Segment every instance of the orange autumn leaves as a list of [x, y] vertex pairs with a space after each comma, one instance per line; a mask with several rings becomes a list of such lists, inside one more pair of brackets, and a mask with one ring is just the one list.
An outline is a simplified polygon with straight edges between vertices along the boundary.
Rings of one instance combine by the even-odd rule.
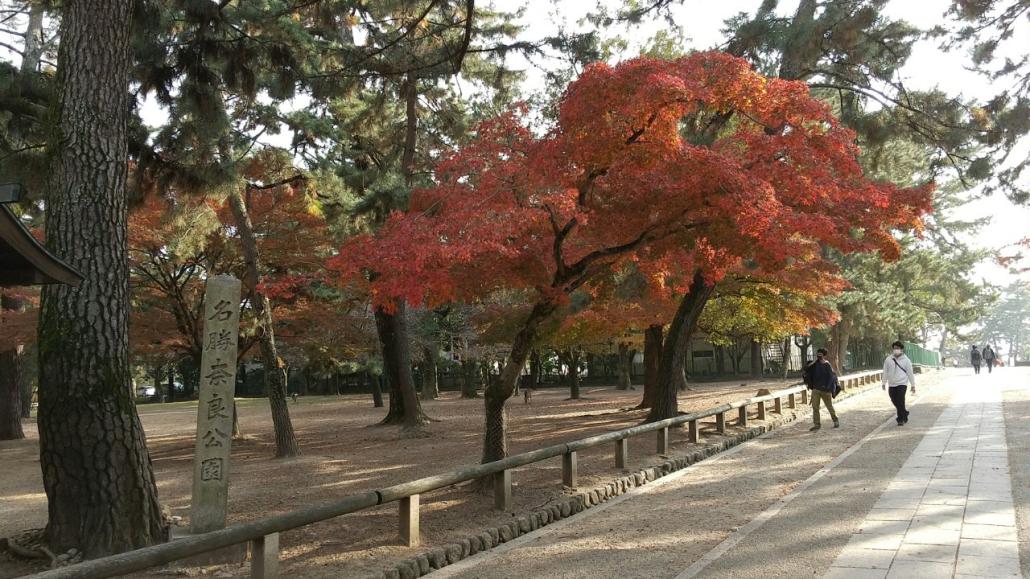
[[397, 300], [433, 304], [458, 299], [477, 299], [501, 288], [530, 289], [556, 302], [633, 261], [651, 282], [678, 288], [697, 269], [712, 283], [746, 266], [749, 275], [775, 278], [788, 269], [802, 276], [833, 275], [822, 260], [823, 247], [848, 252], [877, 250], [889, 259], [899, 252], [893, 231], [919, 227], [921, 216], [929, 210], [931, 186], [907, 189], [869, 180], [862, 174], [853, 132], [839, 124], [825, 104], [810, 96], [806, 84], [763, 77], [733, 56], [708, 51], [669, 61], [641, 57], [617, 65], [593, 64], [566, 90], [555, 125], [540, 136], [519, 109], [482, 124], [471, 141], [438, 164], [434, 186], [415, 192], [408, 212], [394, 214], [378, 232], [349, 240], [329, 265], [348, 280], [374, 272], [371, 290], [375, 303], [388, 306]]

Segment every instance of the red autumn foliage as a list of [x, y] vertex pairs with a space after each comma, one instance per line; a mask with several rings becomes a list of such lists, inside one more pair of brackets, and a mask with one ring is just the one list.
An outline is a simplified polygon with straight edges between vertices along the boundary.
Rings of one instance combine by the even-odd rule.
[[[810, 255], [820, 244], [846, 251], [879, 250], [890, 259], [899, 249], [891, 233], [897, 227], [918, 227], [920, 215], [929, 209], [929, 187], [906, 189], [867, 180], [859, 167], [853, 132], [839, 124], [825, 104], [809, 96], [805, 83], [766, 78], [752, 71], [744, 61], [721, 53], [698, 53], [671, 62], [642, 57], [616, 66], [593, 64], [567, 90], [556, 126], [542, 137], [535, 136], [517, 110], [481, 125], [474, 140], [438, 165], [436, 186], [415, 193], [408, 213], [393, 215], [379, 233], [353, 239], [330, 264], [347, 277], [363, 270], [377, 272], [372, 291], [376, 304], [387, 305], [394, 299], [434, 303], [484, 294], [500, 287], [537, 288], [545, 299], [558, 299], [613, 264], [646, 250], [651, 269], [691, 264], [701, 268], [709, 280], [718, 280], [742, 258], [752, 259], [761, 271], [778, 271], [795, 255]], [[688, 137], [703, 133], [703, 125], [732, 110], [733, 120], [709, 142], [694, 142]]]

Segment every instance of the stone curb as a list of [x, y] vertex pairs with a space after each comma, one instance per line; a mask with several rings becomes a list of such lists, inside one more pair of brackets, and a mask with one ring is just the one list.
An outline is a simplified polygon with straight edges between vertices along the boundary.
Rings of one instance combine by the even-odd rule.
[[[476, 554], [488, 550], [565, 518], [570, 517], [637, 487], [642, 486], [708, 458], [810, 414], [810, 405], [789, 410], [785, 408], [783, 413], [774, 419], [736, 434], [724, 435], [724, 440], [709, 444], [678, 457], [670, 458], [659, 464], [633, 471], [606, 484], [565, 497], [545, 507], [526, 514], [512, 516], [512, 520], [497, 527], [492, 527], [456, 543], [434, 548], [402, 561], [393, 567], [371, 577], [375, 579], [412, 579], [423, 576]], [[874, 383], [862, 388], [852, 388], [839, 394], [836, 400], [841, 400], [872, 389], [879, 385]]]

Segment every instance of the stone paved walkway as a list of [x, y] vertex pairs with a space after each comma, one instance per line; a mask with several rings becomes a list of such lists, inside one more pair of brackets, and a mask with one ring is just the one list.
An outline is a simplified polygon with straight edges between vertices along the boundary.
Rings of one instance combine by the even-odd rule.
[[1010, 475], [1001, 392], [995, 387], [957, 389], [951, 401], [887, 487], [824, 578], [875, 579], [902, 577], [1020, 577], [1019, 549]]

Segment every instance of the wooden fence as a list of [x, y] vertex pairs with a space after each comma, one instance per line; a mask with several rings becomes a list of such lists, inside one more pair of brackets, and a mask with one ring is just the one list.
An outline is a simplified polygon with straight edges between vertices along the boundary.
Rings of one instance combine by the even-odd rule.
[[[463, 482], [492, 477], [495, 507], [499, 510], [511, 510], [512, 471], [517, 468], [557, 457], [562, 458], [562, 484], [571, 487], [577, 486], [578, 451], [610, 443], [615, 446], [615, 468], [622, 469], [628, 464], [628, 438], [651, 433], [656, 434], [656, 455], [669, 453], [669, 428], [687, 425], [689, 442], [701, 442], [700, 421], [714, 417], [716, 432], [725, 432], [728, 414], [736, 413], [736, 423], [742, 427], [748, 424], [750, 408], [755, 408], [757, 420], [765, 420], [768, 411], [780, 413], [785, 402], [789, 409], [809, 402], [808, 390], [801, 384], [786, 389], [661, 421], [649, 423], [510, 456], [499, 461], [469, 466], [441, 474], [406, 482], [376, 490], [347, 496], [287, 513], [236, 525], [220, 530], [175, 540], [170, 542], [51, 570], [32, 576], [40, 579], [101, 578], [136, 572], [249, 541], [251, 548], [251, 577], [264, 579], [278, 576], [279, 552], [279, 533], [387, 503], [398, 503], [400, 537], [407, 546], [417, 546], [419, 542], [419, 502], [422, 494]], [[869, 371], [840, 377], [844, 389], [881, 381], [881, 371]]]

